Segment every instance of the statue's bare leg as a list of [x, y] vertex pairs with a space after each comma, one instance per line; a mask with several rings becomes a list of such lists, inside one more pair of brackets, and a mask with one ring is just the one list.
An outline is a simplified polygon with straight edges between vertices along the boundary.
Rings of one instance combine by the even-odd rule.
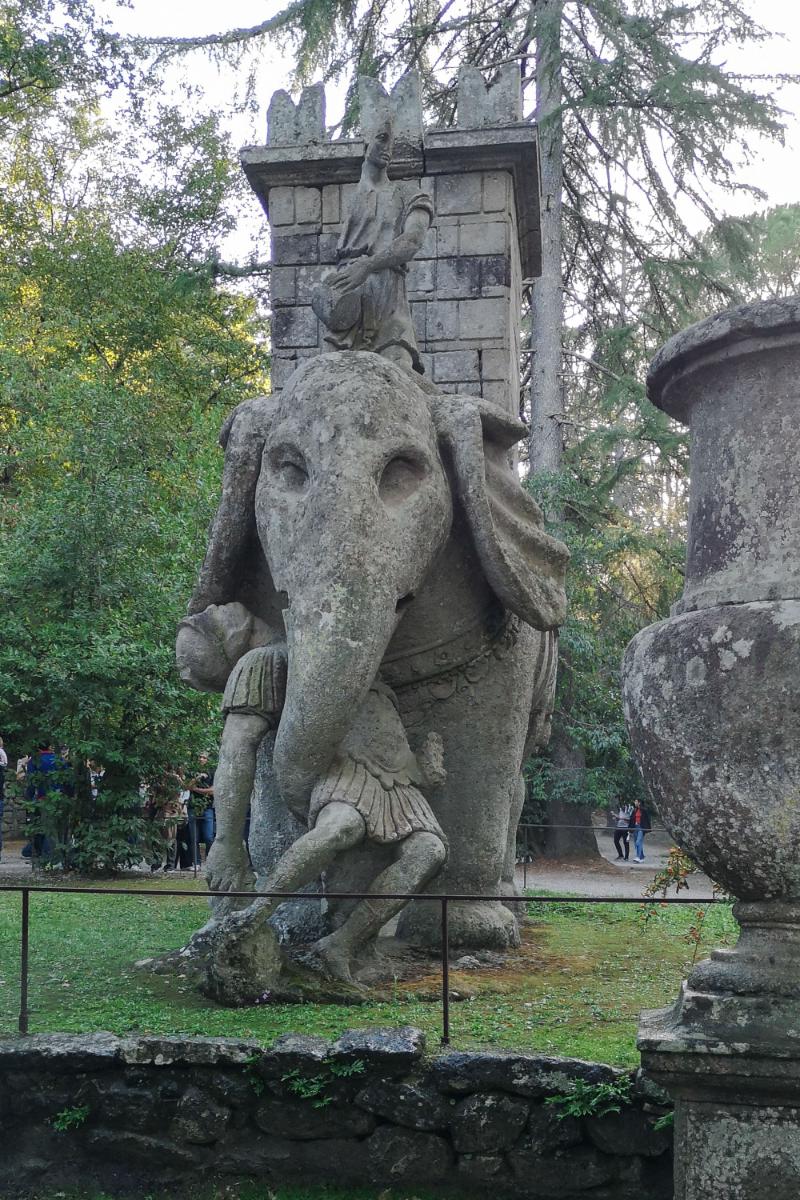
[[[330, 974], [340, 979], [351, 981], [351, 960], [360, 947], [377, 935], [382, 927], [408, 902], [404, 900], [367, 899], [358, 904], [339, 929], [317, 942], [315, 948]], [[399, 844], [397, 859], [376, 877], [369, 890], [375, 893], [418, 893], [443, 865], [447, 854], [445, 845], [437, 834], [418, 830]]]
[[[294, 842], [281, 857], [260, 885], [260, 891], [295, 892], [319, 876], [340, 853], [360, 843], [364, 838], [366, 830], [364, 820], [353, 806], [340, 802], [332, 802], [322, 809], [313, 828]], [[263, 896], [251, 903], [245, 910], [228, 916], [219, 927], [218, 934], [223, 937], [262, 927], [282, 901], [280, 897]]]
[[[265, 717], [256, 714], [231, 712], [227, 715], [220, 745], [219, 761], [214, 780], [215, 809], [217, 822], [217, 833], [207, 859], [206, 876], [211, 891], [254, 891], [255, 878], [243, 836], [248, 806], [251, 798], [258, 748], [271, 724]], [[217, 899], [214, 903], [214, 923], [229, 912], [247, 905], [250, 901]]]

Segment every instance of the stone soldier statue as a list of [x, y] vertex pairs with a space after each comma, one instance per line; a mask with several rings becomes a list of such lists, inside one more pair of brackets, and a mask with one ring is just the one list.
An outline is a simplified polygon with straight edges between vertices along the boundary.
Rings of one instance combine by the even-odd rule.
[[390, 118], [381, 123], [367, 144], [361, 177], [344, 224], [337, 251], [337, 266], [317, 287], [312, 296], [312, 308], [328, 330], [325, 340], [333, 350], [371, 350], [405, 367], [423, 373], [406, 291], [408, 264], [420, 250], [433, 216], [433, 200], [412, 181], [390, 181], [388, 174], [395, 142]]

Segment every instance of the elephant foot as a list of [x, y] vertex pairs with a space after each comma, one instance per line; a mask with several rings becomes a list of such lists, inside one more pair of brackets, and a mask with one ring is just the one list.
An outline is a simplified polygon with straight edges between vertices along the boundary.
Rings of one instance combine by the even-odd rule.
[[[506, 950], [521, 945], [517, 917], [502, 902], [484, 901], [467, 902], [451, 901], [448, 905], [448, 941], [451, 950]], [[432, 902], [411, 903], [400, 917], [397, 938], [428, 950], [441, 950], [442, 933], [440, 905]]]

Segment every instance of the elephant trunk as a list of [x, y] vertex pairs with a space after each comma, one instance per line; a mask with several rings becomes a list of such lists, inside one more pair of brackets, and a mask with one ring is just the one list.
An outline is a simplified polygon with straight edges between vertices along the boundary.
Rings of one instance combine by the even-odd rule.
[[285, 615], [287, 632], [288, 670], [286, 698], [275, 743], [274, 764], [278, 785], [286, 804], [299, 815], [305, 815], [315, 782], [325, 773], [377, 674], [383, 656], [398, 621], [396, 596], [387, 587], [387, 582], [362, 576], [357, 583], [335, 583], [299, 598], [292, 597]]

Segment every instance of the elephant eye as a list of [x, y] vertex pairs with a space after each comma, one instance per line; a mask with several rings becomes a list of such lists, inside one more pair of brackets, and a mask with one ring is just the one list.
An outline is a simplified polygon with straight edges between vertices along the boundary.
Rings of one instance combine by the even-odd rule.
[[427, 464], [421, 459], [404, 454], [393, 457], [384, 467], [378, 486], [380, 498], [388, 506], [400, 505], [418, 489], [427, 472]]
[[308, 481], [308, 473], [305, 461], [301, 452], [296, 447], [283, 445], [273, 449], [270, 454], [271, 465], [288, 490], [299, 491], [304, 490]]

